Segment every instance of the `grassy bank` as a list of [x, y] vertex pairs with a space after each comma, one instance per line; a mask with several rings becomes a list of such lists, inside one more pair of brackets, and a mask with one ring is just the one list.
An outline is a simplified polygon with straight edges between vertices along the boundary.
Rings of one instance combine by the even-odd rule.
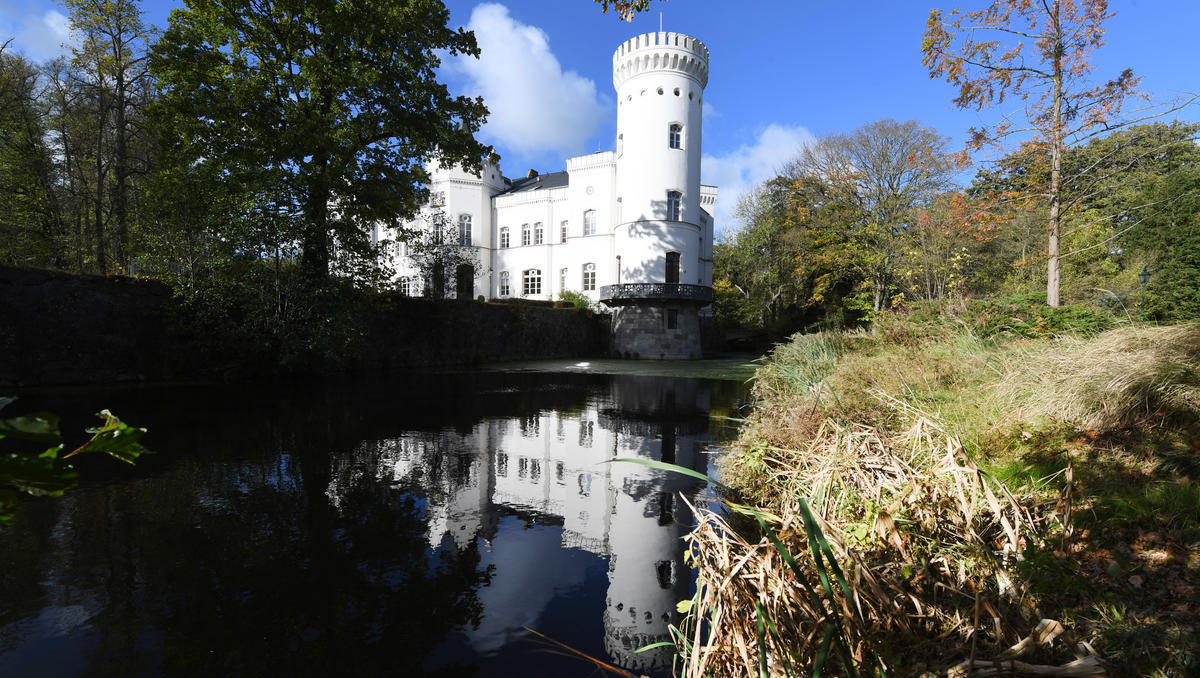
[[724, 516], [702, 510], [698, 528], [689, 536], [689, 556], [699, 573], [698, 592], [677, 638], [687, 675], [842, 675], [995, 674], [1185, 676], [1200, 673], [1200, 492], [1194, 482], [1200, 462], [1200, 325], [1140, 326], [1079, 308], [1050, 309], [1018, 299], [955, 308], [927, 309], [881, 319], [871, 332], [799, 335], [774, 350], [757, 374], [755, 393], [760, 402], [722, 463], [722, 478], [747, 506]]

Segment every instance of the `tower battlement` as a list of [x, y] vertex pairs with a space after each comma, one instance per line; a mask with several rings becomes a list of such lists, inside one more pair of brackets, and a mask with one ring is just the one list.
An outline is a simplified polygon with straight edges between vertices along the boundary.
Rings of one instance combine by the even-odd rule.
[[626, 41], [613, 53], [613, 86], [618, 90], [623, 82], [641, 73], [671, 71], [683, 74], [697, 81], [702, 89], [706, 86], [708, 78], [709, 50], [703, 42], [686, 34], [671, 32], [657, 32], [638, 35]]

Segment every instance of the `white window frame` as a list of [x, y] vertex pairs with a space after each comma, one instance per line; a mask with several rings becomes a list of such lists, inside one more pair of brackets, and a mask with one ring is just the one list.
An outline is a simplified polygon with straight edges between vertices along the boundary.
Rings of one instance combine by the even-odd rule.
[[499, 237], [499, 248], [510, 248], [510, 229], [507, 225], [500, 228]]
[[584, 211], [583, 215], [583, 235], [587, 236], [591, 235], [595, 235], [596, 229], [596, 210], [592, 209]]
[[582, 291], [594, 291], [596, 288], [596, 267], [594, 263], [587, 263], [583, 265], [582, 282]]
[[668, 144], [670, 149], [682, 149], [683, 129], [683, 125], [676, 123], [671, 123], [668, 128]]
[[522, 271], [522, 296], [542, 295], [542, 277], [541, 270], [536, 268], [531, 268]]
[[530, 224], [526, 223], [527, 224], [522, 224], [521, 235], [521, 246], [527, 246], [531, 244], [531, 236], [532, 232], [531, 229]]
[[667, 212], [666, 219], [670, 221], [679, 221], [681, 217], [682, 205], [682, 193], [678, 191], [667, 191]]
[[498, 296], [504, 297], [510, 295], [510, 275], [508, 271], [503, 271], [499, 273]]
[[472, 217], [469, 213], [464, 213], [459, 215], [458, 225], [459, 229], [459, 244], [466, 246], [472, 245]]
[[560, 243], [566, 243], [568, 235], [569, 225], [569, 220], [563, 220], [560, 225]]
[[560, 271], [560, 292], [567, 291], [568, 277], [568, 268], [561, 268]]
[[545, 229], [542, 222], [535, 222], [534, 227], [534, 245], [540, 245], [544, 244]]

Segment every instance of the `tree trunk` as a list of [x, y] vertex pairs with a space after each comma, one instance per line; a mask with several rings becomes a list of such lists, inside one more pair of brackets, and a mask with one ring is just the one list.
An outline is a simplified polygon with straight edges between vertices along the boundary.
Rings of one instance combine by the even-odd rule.
[[1060, 304], [1060, 276], [1059, 245], [1060, 223], [1061, 175], [1063, 133], [1062, 107], [1063, 103], [1063, 57], [1064, 53], [1063, 38], [1059, 17], [1059, 1], [1053, 5], [1052, 28], [1054, 37], [1053, 70], [1053, 116], [1051, 134], [1051, 171], [1048, 256], [1047, 267], [1047, 305], [1057, 308]]
[[305, 233], [302, 245], [302, 269], [307, 282], [312, 283], [322, 283], [329, 275], [328, 211], [329, 191], [328, 183], [324, 175], [325, 162], [313, 161], [322, 169], [310, 180], [305, 217]]

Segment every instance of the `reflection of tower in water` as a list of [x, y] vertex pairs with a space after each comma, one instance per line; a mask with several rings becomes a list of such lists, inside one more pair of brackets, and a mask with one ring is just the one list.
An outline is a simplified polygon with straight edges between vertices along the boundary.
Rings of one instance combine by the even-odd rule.
[[[496, 532], [500, 514], [555, 523], [561, 518], [561, 548], [587, 551], [609, 558], [603, 619], [605, 648], [614, 663], [644, 672], [670, 665], [671, 648], [635, 653], [643, 645], [670, 639], [668, 625], [678, 619], [675, 605], [689, 595], [690, 573], [682, 559], [684, 536], [692, 520], [679, 494], [692, 495], [701, 485], [688, 477], [629, 463], [605, 463], [616, 457], [650, 459], [704, 471], [707, 462], [700, 451], [708, 439], [709, 386], [705, 382], [636, 377], [614, 377], [611, 396], [571, 412], [543, 411], [521, 417], [484, 419], [468, 431], [415, 432], [393, 439], [362, 444], [353, 456], [337, 461], [328, 493], [333, 504], [340, 507], [340, 498], [363, 483], [383, 483], [379, 490], [414, 489], [426, 500], [423, 508], [429, 545], [467, 548], [478, 539], [505, 538]], [[498, 570], [480, 600], [519, 601], [529, 609], [484, 609], [484, 624], [467, 632], [468, 642], [482, 654], [492, 652], [537, 616], [553, 595], [551, 591], [536, 600], [524, 593], [531, 579], [539, 579], [545, 554], [523, 552], [518, 560]]]
[[[696, 483], [688, 483], [685, 476], [655, 471], [631, 464], [622, 464], [621, 489], [616, 498], [615, 513], [619, 517], [610, 528], [609, 586], [604, 617], [606, 651], [618, 664], [639, 671], [669, 665], [672, 649], [664, 647], [640, 653], [635, 650], [646, 645], [669, 639], [668, 625], [677, 618], [676, 603], [688, 597], [689, 577], [682, 555], [682, 537], [688, 530], [690, 517], [678, 493], [694, 489]], [[644, 439], [649, 448], [637, 456], [694, 467], [695, 450], [690, 437], [682, 437], [683, 445], [677, 444], [674, 423], [662, 424], [660, 437]]]

